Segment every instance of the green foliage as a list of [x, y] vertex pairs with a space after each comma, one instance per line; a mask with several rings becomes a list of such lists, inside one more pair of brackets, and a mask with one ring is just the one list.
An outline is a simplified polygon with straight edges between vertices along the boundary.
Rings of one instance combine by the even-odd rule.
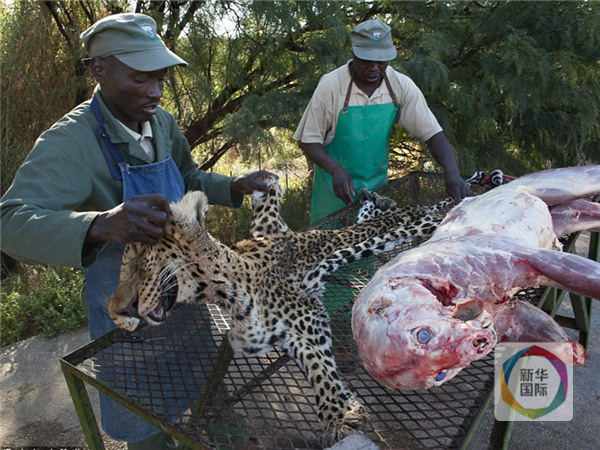
[[286, 189], [282, 203], [281, 210], [281, 216], [290, 228], [292, 230], [296, 231], [304, 229], [309, 225], [310, 215], [310, 209], [311, 189], [309, 184], [305, 183], [297, 186]]
[[39, 266], [26, 268], [4, 279], [0, 291], [1, 295], [0, 316], [0, 334], [3, 346], [7, 345], [34, 335], [40, 334], [45, 337], [52, 337], [64, 332], [77, 329], [88, 324], [80, 299], [80, 295], [83, 278], [81, 271], [67, 268], [54, 268]]
[[[185, 135], [193, 146], [199, 145], [200, 161], [208, 161], [215, 153], [215, 149], [228, 149], [241, 146], [257, 149], [270, 141], [269, 130], [274, 127], [293, 130], [320, 76], [346, 61], [350, 55], [348, 34], [342, 11], [355, 5], [330, 2], [219, 2], [208, 19], [204, 14], [196, 16], [182, 47], [191, 66], [182, 71], [182, 83], [197, 87], [197, 95], [188, 96], [190, 107], [181, 113], [182, 122], [190, 124]], [[219, 31], [215, 25], [224, 20], [233, 25], [227, 30]], [[248, 155], [248, 162], [256, 162], [256, 155]], [[311, 88], [306, 90], [305, 83]]]
[[232, 246], [234, 243], [249, 237], [249, 225], [252, 218], [252, 210], [249, 203], [249, 199], [247, 197], [240, 208], [234, 209], [218, 205], [211, 206], [207, 215], [207, 226], [211, 234], [217, 239], [225, 245]]
[[[246, 161], [256, 163], [258, 151], [272, 145], [272, 127], [294, 130], [319, 78], [324, 74], [347, 61], [350, 56], [349, 30], [359, 21], [374, 17], [382, 18], [392, 26], [398, 57], [391, 65], [412, 77], [421, 88], [457, 152], [462, 172], [499, 167], [517, 174], [553, 166], [588, 163], [600, 160], [599, 79], [598, 75], [600, 7], [594, 2], [246, 2], [222, 2], [223, 10], [209, 18], [203, 16], [203, 26], [193, 27], [187, 37], [190, 50], [187, 56], [198, 68], [183, 76], [204, 89], [195, 98], [195, 107], [185, 113], [190, 141], [200, 144], [199, 159], [207, 161], [241, 145], [249, 151], [242, 153]], [[412, 137], [403, 132], [395, 132], [392, 148], [412, 150], [401, 159], [405, 168], [422, 168], [431, 158]], [[208, 23], [218, 22], [224, 16], [234, 21], [230, 32], [210, 35]], [[210, 58], [206, 58], [206, 48], [211, 48]], [[217, 119], [213, 114], [226, 111]]]
[[573, 165], [600, 161], [598, 142], [600, 137], [600, 89], [598, 73], [600, 30], [600, 8], [596, 2], [385, 2], [380, 7], [391, 17], [403, 17], [402, 21], [392, 23], [400, 55], [395, 62], [420, 86], [459, 155], [463, 172], [500, 167], [517, 175], [554, 166]]
[[[274, 2], [234, 0], [214, 2], [15, 2], [2, 16], [2, 143], [5, 150], [2, 161], [3, 191], [34, 140], [43, 129], [75, 105], [76, 93], [92, 84], [77, 71], [76, 35], [92, 21], [109, 13], [131, 10], [151, 14], [158, 22], [165, 42], [190, 63], [170, 72], [163, 104], [177, 117], [203, 169], [210, 169], [229, 152], [235, 151], [250, 165], [260, 164], [260, 158], [275, 156], [281, 149], [274, 144], [272, 129], [294, 130], [320, 77], [351, 58], [349, 30], [359, 22], [377, 16], [391, 25], [399, 57], [391, 65], [412, 77], [423, 92], [458, 154], [462, 172], [499, 167], [519, 173], [548, 167], [600, 161], [600, 81], [599, 72], [600, 8], [597, 2], [432, 2], [414, 1], [350, 2], [304, 1]], [[406, 168], [420, 167], [432, 159], [409, 134], [396, 132], [391, 147], [412, 149], [402, 160]]]
[[0, 340], [3, 346], [8, 345], [20, 340], [26, 335], [27, 328], [27, 322], [23, 318], [27, 316], [23, 312], [24, 308], [21, 301], [21, 296], [19, 292], [15, 291], [10, 292], [7, 288], [2, 287], [2, 302], [0, 305]]
[[[232, 246], [237, 242], [251, 237], [249, 231], [252, 218], [252, 210], [250, 204], [250, 199], [246, 198], [243, 205], [240, 208], [234, 209], [216, 205], [211, 206], [207, 215], [207, 226], [211, 234], [217, 239], [225, 245]], [[288, 187], [285, 192], [281, 208], [281, 216], [288, 225], [291, 230], [298, 231], [308, 226], [310, 215], [310, 188], [305, 184]]]
[[[38, 2], [15, 1], [8, 6], [0, 6], [0, 65], [2, 69], [0, 80], [0, 89], [2, 93], [1, 124], [1, 169], [2, 173], [1, 192], [4, 193], [10, 185], [16, 171], [26, 157], [38, 136], [54, 122], [77, 104], [78, 96], [89, 91], [91, 87], [90, 80], [82, 76], [83, 67], [80, 60], [82, 49], [71, 41], [67, 42], [57, 28], [48, 9]], [[74, 26], [87, 27], [87, 21], [72, 23], [72, 28], [64, 31], [68, 34]]]

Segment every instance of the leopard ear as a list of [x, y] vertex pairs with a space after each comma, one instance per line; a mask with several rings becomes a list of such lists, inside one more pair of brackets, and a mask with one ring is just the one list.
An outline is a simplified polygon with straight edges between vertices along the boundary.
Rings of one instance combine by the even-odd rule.
[[173, 221], [187, 227], [193, 227], [200, 223], [204, 223], [204, 219], [208, 210], [208, 201], [206, 195], [200, 191], [193, 191], [184, 195], [184, 197], [178, 202], [170, 205]]

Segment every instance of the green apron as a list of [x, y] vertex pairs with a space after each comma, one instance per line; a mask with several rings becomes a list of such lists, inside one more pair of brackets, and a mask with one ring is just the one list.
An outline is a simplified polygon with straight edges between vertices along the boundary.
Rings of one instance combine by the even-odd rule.
[[[350, 175], [353, 180], [356, 194], [362, 187], [373, 191], [387, 184], [387, 173], [389, 162], [389, 139], [391, 131], [399, 112], [399, 106], [387, 78], [384, 73], [384, 81], [394, 102], [385, 104], [360, 106], [348, 106], [353, 81], [351, 77], [343, 109], [339, 112], [337, 128], [333, 140], [326, 148], [328, 155], [342, 166]], [[334, 194], [331, 174], [316, 165], [314, 176], [311, 209], [311, 217], [310, 224], [314, 223], [345, 206], [344, 202]]]

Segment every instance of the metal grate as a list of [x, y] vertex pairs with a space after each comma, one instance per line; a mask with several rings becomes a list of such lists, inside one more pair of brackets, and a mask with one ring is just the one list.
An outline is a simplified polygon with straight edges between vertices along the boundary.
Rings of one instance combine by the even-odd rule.
[[[276, 350], [261, 358], [233, 357], [226, 341], [229, 318], [215, 305], [184, 305], [175, 309], [164, 325], [130, 333], [118, 330], [63, 358], [81, 378], [138, 413], [160, 425], [193, 448], [246, 449], [318, 449], [322, 431], [317, 420], [313, 393], [302, 372], [293, 360]], [[382, 449], [418, 448], [423, 449], [457, 448], [466, 436], [478, 412], [488, 400], [493, 382], [493, 355], [474, 363], [449, 382], [432, 390], [402, 392], [381, 387], [362, 368], [351, 330], [351, 310], [354, 299], [379, 267], [396, 254], [411, 247], [407, 245], [386, 254], [358, 261], [343, 267], [329, 278], [323, 300], [331, 316], [335, 355], [341, 376], [364, 404], [370, 416], [363, 428], [364, 433]], [[429, 204], [445, 197], [443, 176], [416, 173], [392, 183], [382, 191], [400, 204]], [[319, 227], [349, 224], [356, 215], [356, 208], [348, 207], [318, 224]], [[521, 298], [534, 302], [539, 292], [522, 292]]]

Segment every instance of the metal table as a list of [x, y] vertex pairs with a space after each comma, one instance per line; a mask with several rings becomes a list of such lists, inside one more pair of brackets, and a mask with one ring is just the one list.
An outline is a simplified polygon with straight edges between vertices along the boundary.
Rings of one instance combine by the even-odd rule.
[[[90, 449], [104, 449], [85, 383], [106, 394], [174, 437], [185, 446], [194, 449], [318, 449], [322, 431], [317, 421], [313, 391], [293, 359], [276, 350], [261, 358], [234, 357], [226, 339], [229, 317], [215, 305], [184, 305], [175, 309], [165, 324], [130, 333], [116, 330], [62, 358], [61, 364]], [[323, 300], [330, 312], [335, 355], [341, 376], [362, 402], [370, 415], [363, 432], [382, 449], [451, 449], [466, 446], [488, 406], [493, 402], [493, 354], [476, 362], [443, 386], [426, 391], [402, 392], [383, 388], [363, 370], [351, 332], [352, 301], [381, 265], [418, 242], [396, 248], [392, 252], [349, 264], [330, 277]], [[413, 173], [388, 185], [381, 191], [401, 204], [429, 204], [445, 197], [443, 176], [434, 174]], [[521, 299], [538, 304], [551, 300], [554, 309], [562, 296], [545, 289], [530, 289], [519, 294]], [[351, 223], [356, 216], [356, 207], [351, 206], [321, 221], [316, 227], [342, 226]], [[591, 299], [580, 299], [586, 316], [573, 323], [587, 340]], [[505, 424], [496, 433], [508, 433]], [[197, 339], [201, 334], [205, 337], [210, 329], [210, 338]], [[596, 232], [595, 249], [597, 259], [598, 241]]]

